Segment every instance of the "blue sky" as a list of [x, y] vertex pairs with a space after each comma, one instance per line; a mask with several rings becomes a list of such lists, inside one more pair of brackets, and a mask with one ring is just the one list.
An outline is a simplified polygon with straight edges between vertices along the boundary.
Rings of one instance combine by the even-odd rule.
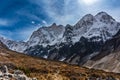
[[26, 40], [29, 38], [33, 31], [37, 29], [42, 26], [49, 25], [55, 22], [55, 23], [60, 24], [66, 25], [67, 24], [74, 24], [78, 21], [85, 15], [90, 13], [94, 15], [98, 13], [98, 12], [105, 11], [118, 21], [120, 21], [120, 0], [0, 0], [0, 35], [10, 39], [19, 41], [20, 40]]

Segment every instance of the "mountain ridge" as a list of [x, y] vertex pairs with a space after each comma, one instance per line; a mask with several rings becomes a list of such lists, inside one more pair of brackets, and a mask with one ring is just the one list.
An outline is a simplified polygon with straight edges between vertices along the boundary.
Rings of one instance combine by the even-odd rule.
[[42, 27], [35, 31], [33, 33], [30, 38], [27, 42], [16, 42], [9, 40], [7, 40], [0, 38], [1, 41], [9, 47], [9, 49], [19, 52], [24, 53], [28, 55], [40, 57], [52, 60], [67, 62], [67, 63], [79, 65], [83, 65], [90, 60], [95, 56], [100, 54], [100, 51], [104, 45], [108, 40], [113, 38], [114, 35], [119, 31], [120, 27], [120, 23], [118, 22], [108, 14], [105, 12], [100, 12], [94, 16], [90, 14], [85, 15], [82, 19], [79, 20], [76, 24], [72, 26], [68, 24], [69, 25], [64, 26], [62, 25], [58, 25], [55, 23], [48, 27]]

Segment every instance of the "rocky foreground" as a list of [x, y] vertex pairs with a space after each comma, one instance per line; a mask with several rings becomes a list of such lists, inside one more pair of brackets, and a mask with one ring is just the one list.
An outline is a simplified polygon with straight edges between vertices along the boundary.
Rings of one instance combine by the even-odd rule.
[[0, 80], [38, 80], [35, 78], [30, 78], [25, 75], [22, 71], [18, 70], [10, 70], [10, 72], [8, 68], [5, 64], [4, 66], [0, 66]]

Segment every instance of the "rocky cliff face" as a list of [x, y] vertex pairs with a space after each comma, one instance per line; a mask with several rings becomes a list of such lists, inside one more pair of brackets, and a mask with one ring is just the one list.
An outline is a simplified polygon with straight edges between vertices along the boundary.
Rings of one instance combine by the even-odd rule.
[[120, 71], [120, 59], [119, 61], [120, 53], [120, 31], [111, 39], [106, 41], [106, 42], [102, 47], [98, 55], [94, 56], [92, 59], [87, 61], [87, 63], [83, 64], [86, 66], [92, 68], [98, 69], [102, 69], [106, 71], [116, 72], [119, 73]]

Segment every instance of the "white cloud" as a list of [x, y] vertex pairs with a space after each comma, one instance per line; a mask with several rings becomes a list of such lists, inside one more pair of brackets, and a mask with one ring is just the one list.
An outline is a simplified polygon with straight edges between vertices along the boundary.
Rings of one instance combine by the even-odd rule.
[[89, 6], [93, 5], [99, 2], [100, 1], [102, 0], [78, 0], [79, 3], [83, 3], [84, 5]]
[[9, 25], [9, 21], [8, 20], [0, 19], [0, 24], [1, 26], [5, 26]]
[[35, 24], [35, 21], [31, 21], [32, 24]]
[[[52, 1], [54, 0], [50, 1], [52, 0], [47, 1], [49, 0], [45, 0], [43, 1], [44, 3], [44, 7], [43, 5], [45, 12], [46, 10], [46, 14], [47, 12], [49, 16], [53, 21], [54, 22], [58, 24], [64, 24], [62, 25], [70, 24], [74, 24], [76, 21], [77, 20], [81, 17], [79, 17], [80, 15], [80, 9], [78, 9], [76, 3], [78, 3], [72, 0], [64, 0], [64, 6], [62, 7], [65, 7], [59, 10], [64, 13], [62, 15], [58, 13], [54, 10], [56, 8], [50, 5], [53, 5], [54, 1], [55, 1], [57, 0]], [[56, 5], [55, 3], [54, 5]]]
[[0, 30], [0, 37], [4, 37], [3, 38], [12, 40], [12, 32], [8, 30]]
[[46, 26], [48, 26], [48, 23], [44, 20], [42, 20], [42, 23]]
[[41, 19], [37, 16], [34, 14], [23, 11], [19, 10], [15, 13], [22, 16], [26, 16], [32, 19], [40, 21]]

